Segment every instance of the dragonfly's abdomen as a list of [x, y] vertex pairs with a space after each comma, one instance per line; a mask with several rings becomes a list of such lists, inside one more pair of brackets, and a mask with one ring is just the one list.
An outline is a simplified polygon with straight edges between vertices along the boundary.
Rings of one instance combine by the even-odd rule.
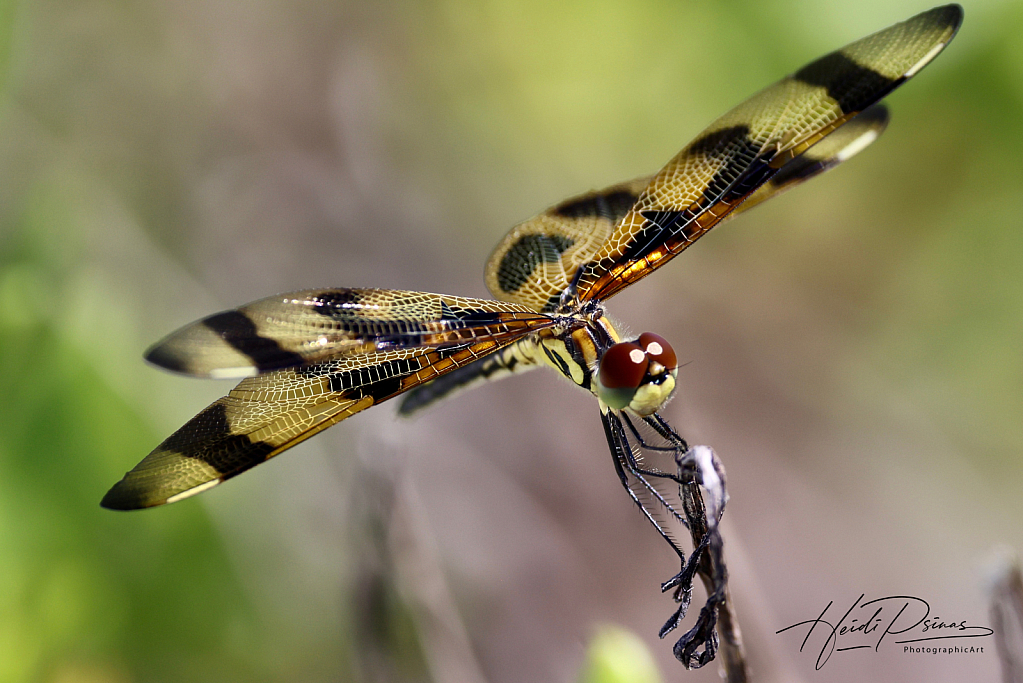
[[537, 343], [531, 336], [508, 346], [495, 353], [451, 371], [413, 389], [406, 394], [399, 408], [399, 414], [407, 415], [426, 407], [440, 400], [445, 399], [481, 384], [540, 367], [541, 362]]

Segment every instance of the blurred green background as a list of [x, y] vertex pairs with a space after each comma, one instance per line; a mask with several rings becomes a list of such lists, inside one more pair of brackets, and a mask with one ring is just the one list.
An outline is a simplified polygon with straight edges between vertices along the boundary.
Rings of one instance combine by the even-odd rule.
[[[657, 586], [678, 567], [616, 482], [593, 401], [547, 372], [508, 380], [401, 422], [390, 405], [366, 412], [217, 490], [166, 508], [120, 515], [97, 506], [105, 490], [171, 431], [231, 386], [161, 374], [140, 360], [147, 345], [194, 318], [282, 291], [321, 286], [379, 286], [486, 296], [480, 273], [489, 251], [508, 227], [567, 196], [654, 171], [718, 114], [811, 59], [928, 7], [917, 0], [718, 2], [639, 0], [627, 3], [460, 0], [365, 2], [200, 0], [72, 3], [0, 1], [0, 681], [636, 681], [717, 679], [716, 666], [687, 675], [655, 633], [672, 608]], [[665, 270], [610, 302], [611, 314], [671, 339], [682, 361], [679, 396], [664, 413], [692, 442], [714, 446], [730, 472], [726, 540], [737, 607], [757, 680], [810, 680], [814, 662], [776, 630], [860, 595], [919, 594], [944, 615], [986, 624], [985, 559], [997, 542], [1023, 548], [1023, 40], [1023, 4], [1015, 0], [968, 1], [961, 34], [935, 63], [888, 99], [893, 121], [881, 140], [852, 162], [716, 231]], [[827, 665], [829, 680], [995, 680], [998, 662], [986, 655], [940, 662], [889, 651], [850, 654]]]

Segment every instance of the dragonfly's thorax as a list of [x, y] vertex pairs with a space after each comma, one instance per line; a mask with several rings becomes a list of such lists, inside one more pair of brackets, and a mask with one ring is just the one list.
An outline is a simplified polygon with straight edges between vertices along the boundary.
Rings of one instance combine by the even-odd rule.
[[542, 332], [538, 336], [538, 356], [540, 360], [551, 366], [575, 384], [588, 391], [594, 391], [594, 375], [597, 369], [600, 356], [608, 345], [602, 342], [601, 329], [592, 322], [574, 327]]
[[619, 333], [600, 309], [590, 318], [575, 317], [576, 325], [539, 333], [537, 340], [537, 354], [541, 360], [553, 367], [578, 386], [590, 392], [599, 399], [602, 409], [626, 410], [642, 416], [653, 414], [669, 399], [675, 388], [677, 365], [674, 352], [666, 341], [656, 335], [645, 333], [638, 338], [624, 343]]

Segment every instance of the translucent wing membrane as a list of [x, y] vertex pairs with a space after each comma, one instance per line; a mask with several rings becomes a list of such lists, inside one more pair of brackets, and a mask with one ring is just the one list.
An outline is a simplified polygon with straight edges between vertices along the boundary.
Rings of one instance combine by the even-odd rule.
[[602, 248], [619, 220], [628, 213], [652, 178], [644, 177], [571, 198], [516, 226], [503, 238], [492, 253], [485, 268], [486, 286], [496, 298], [521, 304], [537, 311], [553, 311], [558, 305], [561, 293], [568, 287], [580, 266], [588, 261]]
[[495, 353], [461, 367], [436, 379], [416, 387], [404, 395], [399, 408], [399, 414], [409, 415], [437, 402], [487, 382], [532, 370], [540, 367], [535, 341], [527, 338], [514, 343]]
[[[486, 284], [498, 301], [383, 289], [314, 289], [271, 297], [200, 320], [170, 335], [147, 352], [147, 359], [164, 368], [193, 376], [247, 378], [169, 437], [109, 491], [102, 505], [127, 510], [172, 502], [205, 490], [258, 464], [351, 415], [407, 391], [401, 412], [410, 412], [477, 383], [561, 359], [532, 335], [547, 328], [542, 342], [564, 342], [567, 358], [574, 349], [590, 371], [604, 350], [580, 346], [571, 330], [595, 324], [584, 302], [604, 300], [669, 261], [715, 225], [841, 163], [874, 141], [887, 124], [887, 110], [874, 104], [929, 63], [953, 37], [964, 15], [957, 4], [928, 11], [828, 54], [760, 92], [716, 121], [656, 174], [572, 198], [513, 228], [496, 247], [485, 268]], [[713, 537], [717, 529], [697, 529], [702, 510], [691, 471], [682, 472], [685, 443], [656, 413], [638, 420], [608, 408], [602, 418], [619, 476], [637, 505], [682, 558], [684, 570], [671, 586], [684, 586], [695, 570], [692, 559], [686, 566], [680, 528], [696, 539]], [[705, 633], [679, 641], [707, 643], [700, 658], [713, 657], [713, 620], [701, 618]], [[721, 553], [719, 544], [696, 540], [697, 552]], [[678, 623], [687, 603], [677, 592], [681, 607], [666, 629]], [[676, 656], [691, 662], [694, 653], [676, 646]]]
[[102, 504], [109, 508], [130, 509], [172, 502], [207, 489], [264, 461], [357, 412], [492, 354], [537, 330], [552, 326], [555, 320], [514, 304], [393, 290], [310, 290], [266, 299], [230, 312], [217, 314], [174, 333], [150, 351], [149, 358], [160, 365], [199, 376], [262, 373], [244, 380], [227, 396], [215, 402], [163, 442], [106, 494]]
[[763, 202], [780, 194], [829, 170], [858, 153], [875, 141], [887, 126], [889, 115], [886, 106], [878, 104], [869, 108], [803, 153], [785, 164], [767, 182], [762, 185], [723, 220], [742, 214]]
[[438, 348], [477, 340], [514, 338], [546, 325], [546, 317], [537, 315], [525, 306], [495, 301], [398, 290], [368, 289], [323, 289], [294, 292], [263, 299], [234, 310], [218, 313], [176, 331], [150, 349], [145, 358], [166, 369], [198, 377], [243, 377], [285, 368], [316, 363], [326, 359], [362, 355], [380, 350], [428, 347]]
[[[570, 284], [579, 267], [585, 264], [603, 247], [614, 229], [615, 222], [627, 214], [654, 177], [647, 176], [572, 198], [515, 227], [505, 236], [491, 255], [486, 268], [486, 282], [489, 290], [499, 299], [519, 303], [537, 311], [552, 312], [560, 302], [561, 294]], [[787, 163], [744, 202], [722, 220], [741, 213], [832, 168], [856, 154], [875, 140], [888, 124], [888, 111], [883, 105], [874, 105], [802, 154]]]
[[605, 299], [665, 264], [724, 218], [795, 159], [910, 78], [935, 57], [953, 37], [962, 19], [962, 8], [955, 4], [930, 10], [853, 43], [811, 63], [725, 114], [678, 154], [654, 178], [627, 214], [619, 221], [601, 249], [584, 266], [577, 286], [580, 300]]
[[133, 509], [173, 502], [202, 491], [263, 462], [349, 416], [492, 353], [515, 340], [511, 336], [441, 349], [400, 349], [346, 357], [268, 373], [243, 380], [229, 395], [213, 403], [163, 442], [108, 492], [101, 505], [116, 509]]

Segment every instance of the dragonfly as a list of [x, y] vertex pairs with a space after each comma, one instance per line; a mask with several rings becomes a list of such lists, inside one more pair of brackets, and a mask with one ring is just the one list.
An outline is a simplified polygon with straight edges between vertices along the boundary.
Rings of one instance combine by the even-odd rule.
[[[963, 8], [953, 4], [931, 9], [852, 43], [807, 64], [719, 117], [655, 174], [573, 197], [512, 228], [496, 247], [485, 268], [485, 281], [493, 300], [403, 290], [356, 288], [311, 289], [274, 296], [188, 324], [150, 348], [145, 359], [164, 369], [195, 377], [242, 379], [238, 385], [167, 438], [107, 492], [101, 505], [120, 510], [147, 508], [186, 499], [241, 474], [360, 411], [403, 394], [399, 412], [406, 415], [483, 382], [547, 366], [596, 398], [616, 471], [633, 502], [684, 560], [678, 528], [688, 528], [693, 521], [684, 485], [692, 483], [692, 449], [659, 413], [676, 389], [679, 357], [667, 340], [649, 331], [628, 339], [606, 313], [605, 301], [663, 266], [715, 226], [838, 165], [871, 144], [887, 126], [889, 112], [878, 102], [933, 60], [953, 38], [963, 18]], [[664, 585], [686, 583], [683, 575]]]

